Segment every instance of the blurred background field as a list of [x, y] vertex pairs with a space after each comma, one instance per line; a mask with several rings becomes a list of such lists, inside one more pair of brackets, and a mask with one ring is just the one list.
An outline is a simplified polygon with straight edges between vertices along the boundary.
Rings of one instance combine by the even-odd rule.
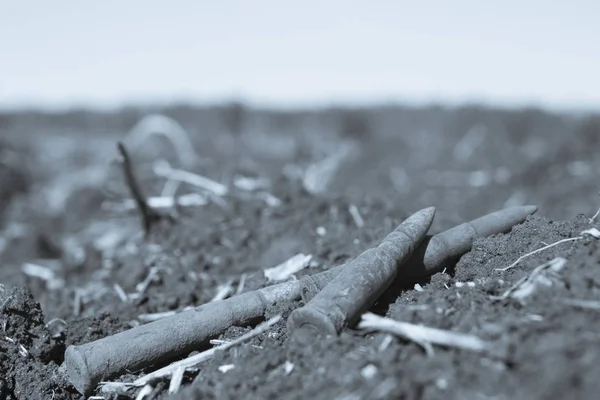
[[[225, 184], [235, 174], [269, 178], [294, 177], [294, 173], [339, 151], [340, 141], [352, 143], [352, 150], [342, 161], [327, 189], [360, 202], [367, 198], [378, 198], [401, 204], [403, 209], [415, 209], [425, 204], [440, 204], [439, 229], [494, 209], [512, 205], [538, 204], [543, 215], [556, 219], [570, 218], [580, 213], [593, 214], [598, 205], [600, 161], [596, 156], [600, 138], [600, 116], [592, 114], [579, 115], [551, 113], [538, 109], [506, 110], [481, 107], [413, 107], [391, 106], [353, 109], [334, 108], [299, 111], [272, 111], [252, 108], [240, 103], [226, 103], [215, 107], [174, 106], [158, 109], [130, 108], [112, 112], [76, 111], [60, 113], [25, 112], [2, 114], [0, 125], [3, 140], [18, 148], [27, 149], [28, 158], [11, 162], [25, 165], [37, 179], [51, 179], [59, 175], [89, 174], [88, 182], [103, 174], [102, 170], [110, 174], [115, 194], [128, 195], [119, 167], [115, 168], [116, 141], [122, 139], [144, 116], [162, 114], [181, 126], [190, 139], [197, 157], [192, 166], [193, 171]], [[177, 166], [180, 162], [176, 150], [160, 132], [173, 129], [159, 118], [143, 129], [157, 132], [131, 148], [138, 168], [149, 169], [156, 160], [165, 159]]]

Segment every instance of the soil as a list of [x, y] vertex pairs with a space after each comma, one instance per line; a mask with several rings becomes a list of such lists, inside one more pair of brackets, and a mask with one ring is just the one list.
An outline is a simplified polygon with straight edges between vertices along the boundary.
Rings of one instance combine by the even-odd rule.
[[[338, 337], [322, 338], [306, 346], [287, 339], [285, 317], [302, 302], [281, 304], [266, 317], [282, 312], [284, 319], [266, 333], [216, 356], [185, 376], [178, 394], [168, 395], [168, 381], [156, 384], [149, 399], [297, 398], [332, 399], [496, 399], [597, 398], [600, 385], [595, 367], [600, 361], [600, 306], [581, 307], [568, 300], [600, 301], [600, 241], [581, 232], [600, 225], [590, 219], [598, 207], [600, 116], [551, 114], [538, 110], [498, 110], [476, 107], [454, 109], [385, 107], [367, 110], [337, 109], [285, 112], [245, 109], [238, 104], [202, 109], [184, 106], [159, 109], [126, 109], [109, 113], [76, 111], [60, 114], [29, 112], [0, 115], [0, 218], [2, 229], [0, 240], [0, 399], [84, 399], [71, 385], [61, 367], [66, 346], [92, 341], [139, 325], [141, 314], [175, 311], [209, 302], [224, 283], [236, 288], [244, 280], [244, 292], [268, 285], [262, 270], [278, 265], [298, 253], [311, 254], [314, 261], [296, 277], [334, 267], [376, 245], [408, 215], [431, 204], [438, 208], [432, 234], [509, 205], [538, 204], [539, 212], [508, 233], [475, 240], [473, 248], [454, 265], [424, 281], [396, 291], [390, 304], [375, 304], [373, 311], [399, 321], [470, 334], [492, 342], [507, 357], [503, 358], [436, 345], [428, 355], [419, 344], [386, 334], [348, 329]], [[128, 142], [135, 170], [146, 195], [160, 195], [165, 180], [153, 174], [153, 163], [159, 159], [231, 186], [229, 195], [208, 197], [208, 204], [168, 211], [175, 217], [163, 219], [145, 236], [138, 211], [107, 211], [104, 206], [130, 197], [119, 163], [114, 162], [117, 140]], [[188, 134], [198, 155], [194, 166], [183, 165], [167, 139], [151, 136], [140, 147], [129, 144], [126, 132], [148, 112], [159, 112], [178, 121]], [[323, 194], [308, 193], [297, 174], [350, 140], [358, 149], [339, 169]], [[566, 259], [565, 267], [526, 299], [497, 298], [540, 265], [559, 257]], [[249, 191], [230, 185], [236, 175], [267, 180], [264, 189]], [[560, 240], [578, 237], [528, 256], [508, 270], [499, 272], [523, 255]], [[106, 398], [136, 398], [136, 389], [119, 394], [100, 391], [95, 394]], [[145, 279], [148, 287], [137, 298], [121, 299], [118, 288], [131, 295]], [[231, 327], [220, 339], [233, 339], [253, 327]], [[22, 268], [28, 263], [41, 266], [47, 275], [33, 276]], [[130, 382], [150, 370], [126, 374], [113, 380]], [[359, 228], [348, 208], [356, 206], [365, 224]], [[280, 200], [278, 206], [267, 204], [265, 192]], [[183, 183], [177, 194], [199, 191]]]

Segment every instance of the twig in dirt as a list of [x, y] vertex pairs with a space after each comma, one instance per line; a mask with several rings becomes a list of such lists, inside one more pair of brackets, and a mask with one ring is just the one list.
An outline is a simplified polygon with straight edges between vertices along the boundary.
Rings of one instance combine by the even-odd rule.
[[154, 172], [157, 175], [175, 181], [184, 182], [208, 191], [218, 196], [224, 196], [228, 193], [228, 189], [225, 185], [200, 175], [191, 172], [173, 168], [167, 163], [163, 163], [155, 165]]
[[145, 398], [146, 397], [152, 394], [153, 390], [153, 386], [149, 384], [143, 386], [141, 390], [138, 393], [135, 400], [144, 400]]
[[248, 273], [242, 273], [240, 277], [240, 279], [235, 292], [235, 295], [239, 295], [243, 292]]
[[233, 289], [232, 285], [233, 281], [232, 280], [228, 280], [227, 282], [217, 287], [217, 292], [210, 301], [212, 302], [226, 299], [233, 291]]
[[221, 197], [210, 192], [206, 192], [207, 199], [221, 208], [221, 209], [226, 210], [227, 208], [227, 202]]
[[582, 231], [581, 234], [584, 235], [589, 235], [597, 239], [600, 239], [600, 230], [599, 230], [596, 228], [590, 228], [590, 229]]
[[118, 382], [100, 382], [101, 387], [99, 391], [103, 394], [107, 394], [119, 396], [124, 394], [134, 386], [128, 383]]
[[[148, 198], [147, 202], [150, 207], [155, 210], [162, 209], [170, 209], [176, 206], [179, 207], [195, 207], [207, 205], [208, 201], [206, 197], [198, 193], [188, 193], [175, 198], [172, 196], [153, 196]], [[115, 212], [121, 212], [130, 211], [136, 209], [136, 202], [131, 199], [127, 199], [121, 203], [103, 203], [103, 209]]]
[[0, 306], [0, 314], [3, 313], [4, 313], [6, 306], [13, 300], [13, 296], [12, 295], [8, 297], [4, 300], [4, 301]]
[[418, 212], [409, 217], [384, 239], [378, 247], [370, 249], [364, 252], [351, 262], [322, 290], [304, 306], [293, 311], [288, 318], [287, 327], [292, 336], [304, 341], [314, 339], [315, 334], [323, 334], [336, 335], [348, 324], [354, 322], [357, 317], [375, 302], [384, 291], [391, 285], [398, 273], [398, 269], [406, 262], [425, 237], [433, 221], [435, 211], [435, 207], [429, 207]]
[[[592, 224], [598, 216], [599, 214], [600, 216], [600, 207], [593, 216], [589, 219], [589, 223]], [[596, 195], [600, 196], [600, 192]]]
[[358, 228], [362, 228], [364, 225], [364, 221], [362, 217], [359, 212], [358, 208], [353, 204], [351, 204], [348, 210], [354, 221], [354, 222]]
[[[309, 300], [344, 269], [344, 264], [320, 273], [241, 294], [222, 301], [206, 303], [188, 312], [181, 313], [78, 346], [70, 345], [65, 354], [65, 362], [70, 380], [81, 393], [92, 388], [102, 379], [112, 378], [125, 371], [137, 371], [186, 355], [202, 346], [207, 345], [209, 340], [217, 338], [231, 326], [245, 326], [262, 317], [272, 304], [293, 301], [302, 298]], [[516, 224], [521, 223], [537, 209], [533, 206], [520, 206], [497, 211], [428, 238], [413, 254], [412, 258], [399, 272], [399, 279], [411, 279], [424, 277], [442, 270], [448, 262], [469, 251], [475, 238], [509, 231]]]
[[74, 316], [78, 317], [81, 313], [82, 301], [81, 297], [81, 293], [79, 289], [75, 289], [74, 298], [74, 306], [73, 313], [74, 311]]
[[177, 311], [174, 310], [170, 311], [153, 313], [149, 313], [139, 314], [137, 318], [140, 322], [145, 323], [156, 321], [165, 318], [173, 316], [179, 312]]
[[234, 177], [234, 186], [241, 190], [248, 191], [254, 191], [264, 189], [268, 189], [270, 185], [269, 179], [264, 178], [252, 178], [238, 175]]
[[589, 220], [589, 224], [592, 224], [598, 216], [599, 214], [600, 216], [600, 207], [596, 212]]
[[123, 289], [119, 284], [114, 284], [113, 287], [118, 296], [122, 302], [126, 302], [128, 301], [128, 297], [127, 295]]
[[55, 277], [54, 271], [48, 267], [36, 264], [30, 263], [24, 263], [21, 267], [21, 271], [25, 274], [32, 277], [36, 277], [42, 280], [47, 281], [53, 280]]
[[303, 186], [309, 193], [316, 194], [323, 193], [327, 188], [344, 162], [355, 152], [358, 150], [357, 146], [352, 142], [346, 142], [335, 151], [324, 159], [318, 162], [312, 164], [307, 168], [303, 178]]
[[36, 277], [46, 282], [49, 290], [52, 290], [64, 287], [64, 280], [55, 276], [55, 272], [51, 269], [45, 266], [40, 265], [32, 263], [24, 263], [21, 267], [21, 271], [26, 275], [32, 277]]
[[154, 279], [157, 275], [159, 271], [159, 267], [151, 267], [148, 273], [148, 274], [144, 280], [136, 285], [136, 290], [141, 294], [145, 293], [150, 284]]
[[122, 157], [122, 161], [125, 178], [128, 186], [133, 197], [142, 216], [144, 232], [145, 232], [146, 236], [149, 235], [151, 228], [155, 224], [161, 219], [161, 215], [158, 213], [148, 205], [146, 198], [134, 174], [129, 155], [122, 141], [117, 143], [118, 149]]
[[19, 344], [19, 350], [18, 350], [20, 355], [25, 358], [29, 356], [29, 353], [25, 347], [21, 344]]
[[527, 276], [523, 277], [507, 290], [500, 296], [489, 296], [493, 300], [503, 300], [509, 297], [521, 302], [531, 295], [541, 286], [552, 286], [557, 280], [556, 275], [563, 269], [567, 261], [564, 257], [557, 257], [552, 260], [537, 267]]
[[269, 282], [276, 281], [281, 281], [285, 280], [289, 278], [294, 274], [307, 267], [312, 259], [312, 255], [304, 255], [303, 253], [299, 253], [286, 261], [275, 267], [266, 269], [264, 271], [265, 276]]
[[[227, 340], [223, 340], [213, 339], [209, 341], [210, 344], [214, 346], [222, 345], [231, 342]], [[252, 345], [252, 347], [260, 349], [264, 349], [262, 348], [264, 347], [256, 345]]]
[[493, 344], [483, 340], [473, 335], [460, 333], [422, 326], [404, 322], [397, 321], [370, 313], [365, 313], [358, 324], [358, 328], [371, 331], [379, 331], [394, 334], [422, 345], [426, 343], [476, 352], [487, 352], [493, 350]]
[[175, 369], [172, 375], [169, 386], [168, 393], [170, 394], [174, 394], [178, 392], [181, 386], [181, 385], [186, 369], [185, 367], [177, 367], [179, 368]]
[[171, 180], [167, 180], [165, 183], [161, 192], [161, 197], [174, 197], [181, 183], [180, 181]]
[[392, 335], [388, 334], [387, 333], [381, 342], [378, 347], [378, 352], [382, 353], [383, 352], [388, 348], [391, 343], [392, 343], [393, 339]]
[[153, 322], [161, 319], [171, 317], [179, 313], [192, 310], [195, 308], [192, 306], [187, 306], [180, 310], [174, 310], [162, 312], [152, 313], [138, 314], [137, 320], [143, 323]]
[[561, 299], [562, 302], [568, 305], [580, 308], [591, 310], [600, 310], [600, 301], [595, 300], [591, 300], [569, 299]]
[[514, 262], [510, 265], [504, 268], [497, 268], [494, 270], [498, 271], [503, 272], [514, 267], [521, 261], [529, 256], [534, 255], [557, 245], [568, 242], [575, 241], [583, 239], [583, 236], [578, 236], [576, 237], [563, 239], [545, 246], [521, 256]]
[[223, 345], [207, 350], [183, 360], [173, 363], [166, 367], [160, 369], [142, 377], [132, 383], [136, 386], [142, 386], [155, 380], [170, 376], [178, 369], [181, 368], [185, 369], [193, 367], [212, 358], [217, 351], [223, 351], [242, 343], [265, 332], [270, 328], [281, 320], [281, 316], [278, 315], [260, 324], [255, 328], [249, 332]]

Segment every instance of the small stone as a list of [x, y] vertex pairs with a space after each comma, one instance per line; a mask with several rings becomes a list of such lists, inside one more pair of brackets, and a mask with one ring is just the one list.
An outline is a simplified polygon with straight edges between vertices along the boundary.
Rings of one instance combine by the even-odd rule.
[[444, 378], [440, 378], [436, 379], [435, 383], [439, 390], [446, 390], [448, 387], [448, 381]]
[[285, 375], [289, 375], [293, 370], [295, 366], [294, 365], [294, 364], [289, 361], [286, 361], [284, 365], [284, 371]]
[[223, 365], [218, 367], [218, 369], [221, 373], [225, 373], [235, 368], [235, 365], [233, 364], [229, 364], [227, 365]]
[[366, 366], [361, 370], [361, 375], [366, 379], [370, 380], [371, 379], [376, 375], [378, 371], [377, 367], [372, 364], [370, 364]]

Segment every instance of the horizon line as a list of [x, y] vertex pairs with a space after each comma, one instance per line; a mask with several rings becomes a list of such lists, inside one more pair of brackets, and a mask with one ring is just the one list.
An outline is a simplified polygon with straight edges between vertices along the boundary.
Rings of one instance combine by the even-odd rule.
[[117, 101], [109, 101], [96, 99], [64, 101], [54, 103], [50, 101], [30, 101], [0, 102], [0, 113], [17, 113], [36, 112], [54, 114], [62, 114], [70, 112], [83, 110], [95, 112], [115, 112], [129, 108], [165, 108], [181, 106], [205, 108], [234, 103], [240, 103], [249, 108], [258, 110], [291, 111], [321, 110], [334, 108], [369, 109], [388, 107], [427, 108], [439, 107], [454, 109], [470, 107], [513, 111], [529, 109], [535, 109], [552, 113], [583, 114], [600, 114], [600, 105], [596, 106], [582, 102], [578, 105], [528, 99], [514, 100], [485, 99], [474, 96], [459, 99], [399, 97], [359, 98], [308, 100], [292, 100], [285, 101], [262, 98], [258, 96], [225, 95], [210, 98], [194, 97], [187, 96], [166, 98], [157, 96], [153, 98], [134, 96]]

